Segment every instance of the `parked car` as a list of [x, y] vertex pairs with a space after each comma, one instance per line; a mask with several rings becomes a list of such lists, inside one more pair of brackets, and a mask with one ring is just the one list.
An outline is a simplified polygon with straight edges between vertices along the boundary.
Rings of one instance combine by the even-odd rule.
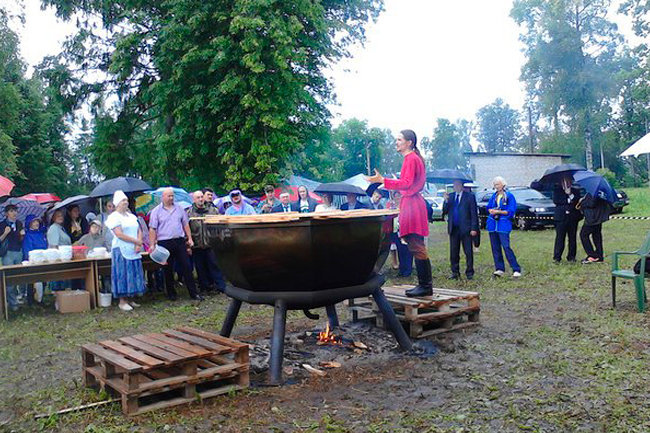
[[617, 197], [617, 201], [613, 204], [614, 210], [613, 214], [614, 213], [622, 213], [623, 211], [624, 206], [630, 205], [629, 204], [629, 198], [625, 191], [621, 190], [615, 190], [616, 195]]
[[432, 196], [424, 196], [425, 200], [429, 203], [433, 211], [431, 220], [436, 221], [444, 221], [444, 218], [442, 212], [444, 200], [442, 197]]
[[[513, 223], [513, 227], [523, 230], [534, 228], [541, 228], [554, 225], [553, 219], [555, 204], [554, 206], [553, 201], [540, 192], [536, 190], [526, 187], [512, 187], [508, 189], [514, 196], [517, 203], [517, 209]], [[479, 217], [481, 228], [485, 227], [488, 215], [487, 210], [487, 205], [494, 191], [486, 190], [476, 194]]]

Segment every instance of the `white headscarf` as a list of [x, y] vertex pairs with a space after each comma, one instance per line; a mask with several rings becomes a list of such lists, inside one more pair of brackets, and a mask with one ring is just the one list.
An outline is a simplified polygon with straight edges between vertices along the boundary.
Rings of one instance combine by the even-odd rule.
[[121, 190], [118, 190], [114, 192], [114, 193], [112, 201], [115, 206], [117, 207], [117, 206], [122, 200], [127, 199], [128, 199], [125, 193]]

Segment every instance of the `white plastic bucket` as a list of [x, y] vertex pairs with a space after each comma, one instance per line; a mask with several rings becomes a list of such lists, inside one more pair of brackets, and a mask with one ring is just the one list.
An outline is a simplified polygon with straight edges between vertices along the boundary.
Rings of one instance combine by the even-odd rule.
[[99, 306], [105, 308], [109, 307], [111, 306], [112, 298], [112, 294], [110, 293], [99, 293]]
[[170, 255], [170, 252], [165, 248], [159, 245], [156, 245], [155, 249], [150, 253], [150, 256], [153, 261], [159, 264], [164, 265], [165, 265]]

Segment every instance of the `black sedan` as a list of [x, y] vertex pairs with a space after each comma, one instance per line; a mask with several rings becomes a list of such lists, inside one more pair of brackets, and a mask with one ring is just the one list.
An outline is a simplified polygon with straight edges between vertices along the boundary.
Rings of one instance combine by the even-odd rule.
[[[513, 227], [523, 230], [539, 227], [554, 226], [553, 218], [555, 206], [553, 201], [538, 191], [527, 187], [513, 187], [508, 189], [514, 196], [517, 203], [517, 209], [513, 223]], [[483, 191], [476, 194], [479, 216], [481, 227], [485, 227], [488, 215], [486, 207], [494, 191]]]
[[613, 214], [614, 213], [622, 213], [623, 211], [624, 206], [630, 205], [629, 204], [629, 198], [625, 191], [621, 190], [615, 190], [616, 195], [617, 197], [617, 201], [613, 204], [614, 210]]

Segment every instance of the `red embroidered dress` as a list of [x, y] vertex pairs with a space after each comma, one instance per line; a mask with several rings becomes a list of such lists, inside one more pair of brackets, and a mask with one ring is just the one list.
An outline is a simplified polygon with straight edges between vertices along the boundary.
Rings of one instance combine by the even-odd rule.
[[414, 151], [405, 156], [400, 175], [400, 179], [384, 179], [384, 185], [386, 189], [400, 191], [402, 195], [399, 218], [399, 233], [400, 237], [410, 234], [416, 234], [422, 236], [428, 236], [429, 232], [426, 205], [423, 197], [420, 193], [422, 190], [426, 181], [426, 176], [425, 167], [423, 161]]

